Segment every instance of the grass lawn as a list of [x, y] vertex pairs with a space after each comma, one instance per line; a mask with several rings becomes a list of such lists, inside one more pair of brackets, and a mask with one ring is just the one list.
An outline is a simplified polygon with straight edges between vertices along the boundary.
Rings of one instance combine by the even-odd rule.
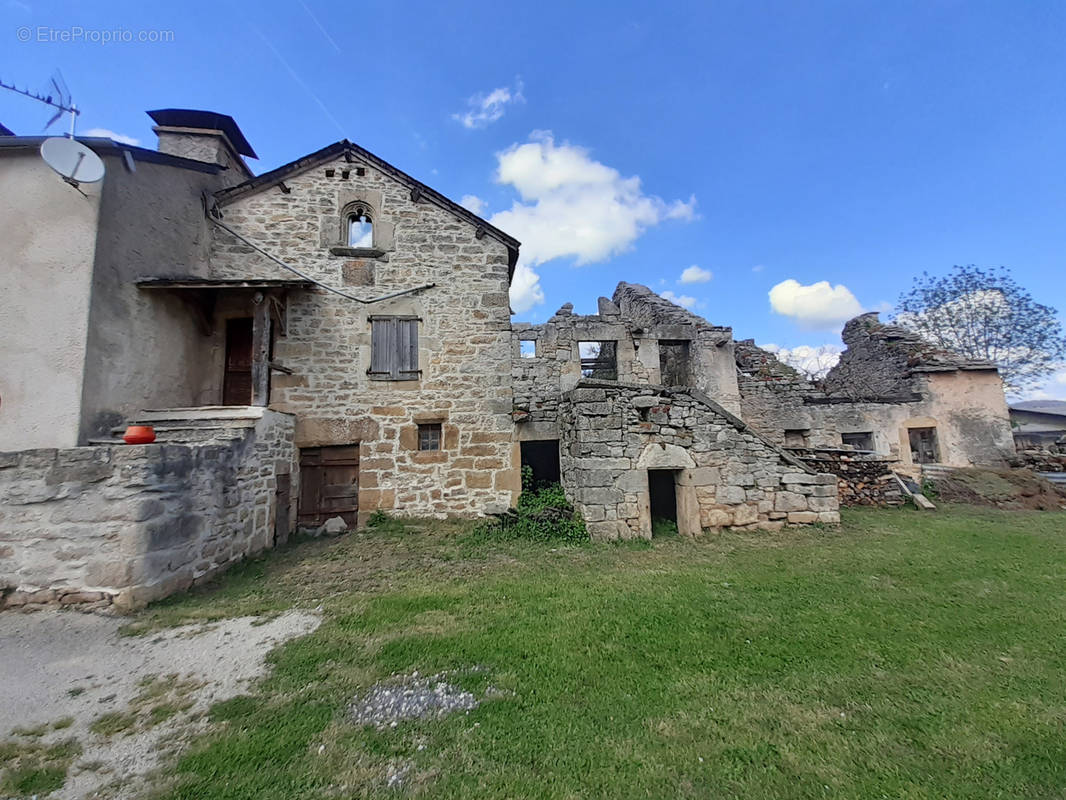
[[[193, 620], [321, 606], [325, 621], [315, 633], [275, 650], [271, 675], [250, 694], [218, 704], [212, 725], [173, 767], [172, 798], [486, 797], [1005, 798], [1066, 797], [1066, 514], [952, 509], [924, 515], [911, 511], [850, 511], [838, 529], [709, 535], [696, 542], [674, 537], [648, 544], [553, 546], [478, 541], [457, 524], [396, 524], [335, 540], [306, 542], [238, 568], [213, 586], [153, 607], [132, 621], [131, 634]], [[403, 723], [383, 731], [346, 722], [346, 706], [377, 681], [412, 671], [450, 673], [448, 679], [486, 700], [468, 713]]]

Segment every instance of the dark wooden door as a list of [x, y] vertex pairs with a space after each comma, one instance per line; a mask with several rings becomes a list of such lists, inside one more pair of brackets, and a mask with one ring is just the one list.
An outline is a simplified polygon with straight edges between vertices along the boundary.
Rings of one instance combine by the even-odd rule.
[[252, 397], [252, 359], [253, 323], [252, 318], [234, 318], [226, 321], [226, 351], [222, 401], [224, 405], [250, 405]]
[[301, 459], [299, 521], [305, 525], [319, 525], [334, 516], [340, 516], [352, 527], [356, 526], [358, 512], [359, 448], [358, 444], [352, 445], [306, 448], [301, 450]]

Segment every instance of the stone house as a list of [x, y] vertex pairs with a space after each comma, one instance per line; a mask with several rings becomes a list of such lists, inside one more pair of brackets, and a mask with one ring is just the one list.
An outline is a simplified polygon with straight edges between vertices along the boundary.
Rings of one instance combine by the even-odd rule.
[[[99, 139], [82, 139], [106, 164], [102, 182], [70, 187], [40, 159], [41, 137], [0, 136], [0, 221], [9, 291], [0, 296], [5, 361], [0, 372], [0, 588], [12, 603], [45, 600], [139, 603], [202, 579], [240, 557], [285, 540], [295, 524], [317, 525], [336, 515], [355, 526], [376, 510], [409, 515], [478, 515], [507, 509], [521, 488], [511, 418], [509, 283], [519, 251], [517, 240], [352, 142], [342, 141], [256, 177], [244, 161], [256, 154], [232, 117], [209, 112], [167, 109], [151, 112], [160, 144], [155, 151]], [[126, 447], [114, 434], [131, 422], [154, 424], [158, 443]], [[237, 490], [204, 496], [209, 475], [248, 475]]]
[[[900, 458], [957, 463], [988, 463], [1000, 456], [1006, 413], [995, 368], [936, 353], [866, 315], [844, 329], [849, 349], [825, 388], [814, 387], [754, 345], [635, 284], [622, 283], [595, 315], [580, 316], [567, 304], [544, 325], [512, 324], [507, 296], [520, 245], [510, 235], [346, 139], [257, 176], [245, 163], [256, 154], [232, 117], [210, 112], [165, 108], [151, 113], [159, 140], [157, 151], [98, 139], [82, 139], [106, 164], [102, 182], [72, 187], [40, 160], [41, 137], [0, 136], [0, 233], [8, 291], [0, 295], [4, 360], [0, 368], [0, 590], [8, 604], [59, 601], [136, 605], [200, 581], [244, 556], [285, 541], [296, 525], [318, 526], [334, 516], [356, 526], [378, 511], [407, 516], [476, 516], [502, 512], [517, 501], [524, 464], [541, 480], [559, 481], [597, 538], [651, 537], [655, 520], [669, 520], [686, 534], [724, 526], [764, 527], [838, 521], [838, 478], [794, 448], [855, 445]], [[130, 423], [152, 424], [159, 439], [152, 445], [124, 445], [115, 437]]]

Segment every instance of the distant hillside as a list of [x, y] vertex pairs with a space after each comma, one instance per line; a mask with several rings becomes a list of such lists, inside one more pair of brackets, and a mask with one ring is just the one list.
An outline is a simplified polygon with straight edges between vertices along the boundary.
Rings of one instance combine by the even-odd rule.
[[1030, 400], [1011, 404], [1011, 408], [1031, 411], [1066, 415], [1066, 401], [1060, 400]]

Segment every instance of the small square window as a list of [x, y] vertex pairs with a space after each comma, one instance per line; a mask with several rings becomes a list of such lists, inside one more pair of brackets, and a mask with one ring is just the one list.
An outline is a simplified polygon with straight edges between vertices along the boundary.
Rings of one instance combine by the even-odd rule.
[[535, 340], [520, 340], [520, 356], [523, 358], [536, 358], [536, 346], [537, 344]]
[[441, 439], [442, 423], [425, 423], [418, 425], [418, 449], [421, 451], [437, 451], [441, 449]]
[[842, 444], [858, 450], [869, 451], [874, 450], [873, 436], [873, 432], [846, 432], [841, 434]]
[[809, 436], [809, 429], [787, 429], [784, 431], [785, 447], [793, 447], [802, 448], [808, 446]]

